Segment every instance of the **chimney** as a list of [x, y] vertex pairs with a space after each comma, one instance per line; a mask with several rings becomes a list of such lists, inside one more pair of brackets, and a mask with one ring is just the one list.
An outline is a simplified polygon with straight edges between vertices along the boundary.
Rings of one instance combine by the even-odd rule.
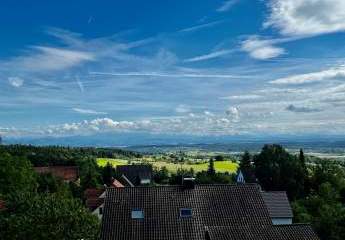
[[183, 180], [182, 184], [184, 189], [194, 189], [195, 187], [195, 178], [191, 177], [184, 177]]

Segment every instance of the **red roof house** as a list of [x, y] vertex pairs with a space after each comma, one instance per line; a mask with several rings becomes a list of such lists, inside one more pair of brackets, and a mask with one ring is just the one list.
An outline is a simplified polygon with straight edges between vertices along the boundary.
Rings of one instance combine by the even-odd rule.
[[3, 210], [7, 209], [6, 208], [5, 201], [0, 199], [0, 211]]
[[79, 170], [77, 166], [50, 166], [46, 167], [34, 167], [35, 172], [39, 173], [40, 174], [44, 174], [51, 173], [53, 176], [58, 177], [68, 182], [75, 182], [79, 177]]

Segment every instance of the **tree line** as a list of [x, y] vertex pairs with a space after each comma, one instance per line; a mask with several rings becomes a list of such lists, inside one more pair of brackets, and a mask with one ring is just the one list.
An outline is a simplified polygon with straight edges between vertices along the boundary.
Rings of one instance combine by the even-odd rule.
[[245, 152], [240, 163], [240, 169], [244, 175], [246, 182], [257, 182], [266, 191], [286, 191], [291, 202], [294, 214], [294, 222], [299, 223], [311, 223], [321, 240], [340, 240], [345, 239], [345, 169], [344, 164], [326, 159], [321, 159], [317, 161], [309, 161], [305, 156], [302, 149], [298, 155], [289, 154], [281, 145], [265, 145], [260, 153], [252, 156], [247, 152]]
[[[116, 150], [106, 150], [58, 147], [40, 147], [13, 145], [9, 146], [0, 146], [0, 200], [6, 200], [6, 211], [0, 211], [0, 239], [97, 239], [99, 231], [99, 222], [83, 205], [83, 191], [88, 188], [99, 188], [111, 184], [112, 179], [120, 177], [115, 168], [109, 164], [104, 167], [99, 167], [96, 162], [96, 156], [112, 154], [122, 154], [123, 152]], [[257, 183], [266, 191], [286, 191], [291, 202], [294, 213], [294, 221], [300, 223], [310, 221], [322, 240], [338, 240], [345, 239], [345, 168], [343, 164], [329, 160], [312, 161], [304, 155], [302, 150], [297, 154], [288, 153], [281, 145], [265, 145], [259, 153], [253, 155], [246, 151], [242, 156], [239, 166], [247, 183]], [[195, 177], [197, 184], [209, 184], [218, 183], [225, 184], [236, 183], [236, 174], [216, 172], [214, 166], [214, 162], [222, 158], [217, 157], [209, 159], [209, 168], [205, 171], [195, 173], [193, 169], [187, 170], [180, 169], [175, 173], [170, 173], [167, 168], [154, 168], [153, 175], [153, 184], [166, 184], [171, 185], [182, 184], [182, 177]], [[67, 184], [49, 174], [37, 175], [33, 170], [33, 166], [41, 165], [41, 161], [49, 161], [42, 166], [58, 163], [71, 163], [78, 166], [80, 171], [80, 183], [71, 183]], [[128, 156], [140, 157], [140, 154], [125, 151]], [[40, 158], [46, 153], [48, 157]]]

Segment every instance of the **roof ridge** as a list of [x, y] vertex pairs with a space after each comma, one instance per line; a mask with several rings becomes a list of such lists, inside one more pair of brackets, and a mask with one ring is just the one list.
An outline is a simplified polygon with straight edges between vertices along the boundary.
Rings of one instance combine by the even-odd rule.
[[[247, 183], [243, 184], [196, 184], [196, 187], [208, 187], [225, 186], [229, 187], [240, 186], [258, 186], [258, 184], [254, 183]], [[181, 185], [155, 185], [153, 186], [137, 186], [134, 188], [138, 188], [142, 189], [147, 188], [169, 188], [184, 187]], [[115, 189], [111, 187], [110, 187], [105, 188], [108, 189]]]
[[287, 224], [273, 225], [275, 227], [289, 227], [293, 226], [291, 227], [296, 226], [312, 226], [311, 223], [295, 223], [291, 224]]

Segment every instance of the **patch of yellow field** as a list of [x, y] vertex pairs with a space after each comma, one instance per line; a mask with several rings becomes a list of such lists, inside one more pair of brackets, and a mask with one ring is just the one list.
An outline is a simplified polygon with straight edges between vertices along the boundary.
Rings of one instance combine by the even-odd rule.
[[[125, 165], [129, 163], [129, 162], [134, 163], [147, 163], [151, 164], [155, 167], [160, 168], [164, 166], [168, 169], [168, 171], [173, 173], [182, 168], [183, 169], [189, 170], [189, 169], [193, 168], [195, 172], [207, 171], [208, 167], [208, 163], [207, 162], [199, 164], [189, 164], [185, 163], [181, 164], [172, 163], [161, 161], [156, 161], [145, 159], [140, 160], [138, 159], [131, 160], [119, 159], [101, 158], [97, 158], [97, 162], [99, 166], [105, 166], [108, 162], [113, 166], [115, 167], [119, 165]], [[238, 165], [237, 163], [234, 163], [230, 161], [218, 161], [214, 162], [214, 164], [216, 172], [226, 172], [233, 173], [237, 171]]]

